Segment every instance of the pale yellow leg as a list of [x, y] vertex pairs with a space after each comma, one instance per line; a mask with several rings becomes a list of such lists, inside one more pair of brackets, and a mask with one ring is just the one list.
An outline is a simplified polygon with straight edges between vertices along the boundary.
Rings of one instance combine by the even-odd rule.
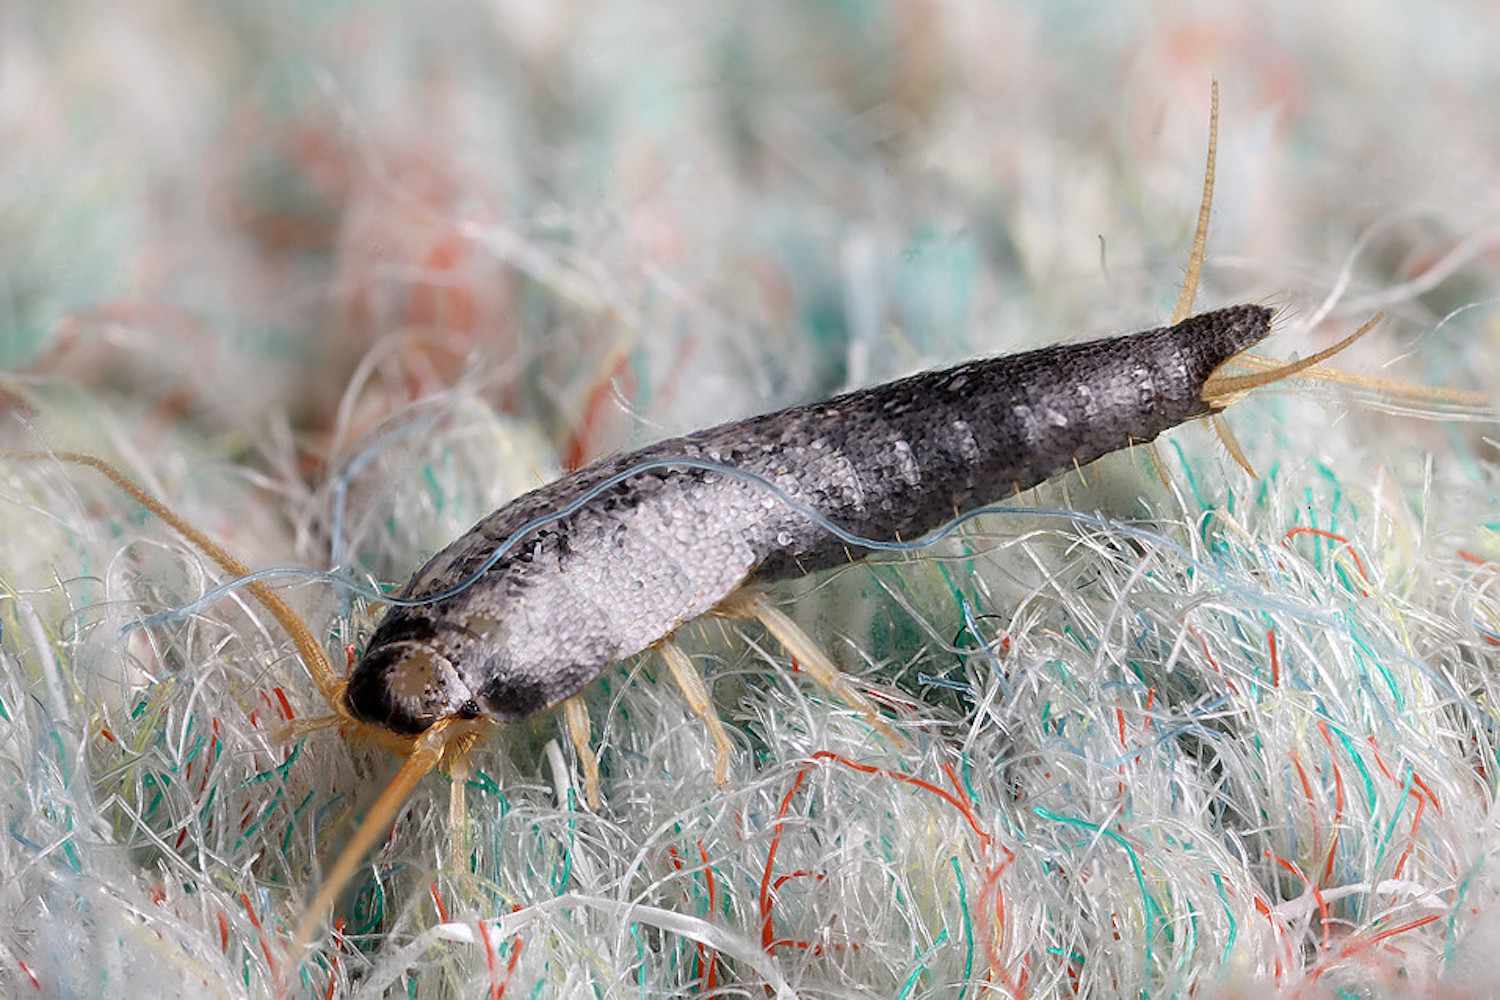
[[563, 702], [563, 711], [570, 740], [578, 756], [584, 773], [586, 802], [590, 809], [597, 811], [600, 805], [600, 777], [598, 760], [591, 747], [591, 723], [586, 704], [581, 695], [574, 695]]
[[810, 636], [787, 615], [772, 605], [761, 595], [748, 595], [728, 605], [725, 610], [731, 614], [741, 614], [758, 619], [814, 681], [852, 708], [860, 712], [872, 727], [899, 747], [909, 746], [907, 740], [895, 731], [878, 712], [873, 704], [851, 684], [848, 678], [822, 650]]
[[715, 758], [714, 777], [717, 785], [727, 785], [733, 746], [713, 705], [704, 679], [687, 654], [671, 639], [660, 642], [657, 648], [692, 710], [706, 726], [715, 746]]

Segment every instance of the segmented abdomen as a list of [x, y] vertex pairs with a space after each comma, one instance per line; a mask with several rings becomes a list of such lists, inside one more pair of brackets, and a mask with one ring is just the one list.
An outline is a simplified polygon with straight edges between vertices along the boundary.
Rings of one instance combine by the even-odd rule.
[[[1242, 306], [1197, 316], [1171, 328], [971, 362], [955, 368], [923, 374], [686, 438], [708, 456], [765, 476], [851, 533], [878, 540], [912, 539], [940, 527], [960, 512], [1006, 497], [1116, 450], [1153, 439], [1163, 431], [1207, 412], [1201, 388], [1214, 367], [1268, 335], [1272, 311], [1258, 306]], [[776, 579], [844, 562], [851, 553], [844, 543], [804, 517], [786, 511], [760, 530], [757, 579]]]
[[[1213, 368], [1269, 333], [1270, 309], [1245, 305], [1195, 317], [1171, 328], [969, 363], [672, 439], [577, 471], [496, 511], [434, 558], [409, 584], [407, 597], [450, 589], [482, 568], [496, 547], [530, 519], [559, 510], [610, 478], [646, 461], [679, 458], [711, 461], [756, 475], [853, 534], [878, 540], [911, 539], [937, 528], [959, 512], [1006, 496], [1209, 411], [1201, 391]], [[754, 481], [722, 472], [676, 466], [654, 468], [624, 479], [549, 526], [524, 538], [460, 595], [420, 607], [393, 610], [380, 632], [424, 627], [491, 715], [517, 718], [574, 694], [611, 663], [647, 648], [720, 603], [746, 582], [767, 581], [837, 565], [861, 554]]]

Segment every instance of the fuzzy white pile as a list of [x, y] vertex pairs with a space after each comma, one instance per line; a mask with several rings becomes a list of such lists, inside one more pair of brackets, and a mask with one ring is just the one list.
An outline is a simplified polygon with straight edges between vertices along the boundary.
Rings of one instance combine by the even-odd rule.
[[[1346, 370], [1494, 394], [1500, 382], [1500, 141], [1494, 11], [1367, 5], [1248, 13], [963, 3], [716, 4], [254, 5], [227, 11], [165, 0], [102, 17], [78, 4], [7, 5], [0, 13], [0, 355], [6, 446], [103, 453], [253, 566], [336, 567], [346, 578], [394, 584], [477, 518], [575, 459], [971, 356], [1160, 324], [1174, 300], [1198, 198], [1210, 75], [1224, 88], [1218, 194], [1201, 308], [1250, 300], [1286, 305], [1272, 354], [1309, 354], [1382, 307], [1389, 321], [1340, 362]], [[604, 808], [588, 812], [556, 718], [508, 728], [484, 745], [468, 785], [467, 864], [454, 867], [446, 779], [429, 777], [334, 912], [339, 926], [289, 980], [304, 997], [861, 997], [1486, 996], [1498, 993], [1500, 534], [1495, 423], [1476, 407], [1425, 405], [1440, 421], [1391, 412], [1375, 395], [1304, 386], [1244, 400], [1228, 418], [1264, 478], [1250, 481], [1199, 426], [1167, 436], [1167, 489], [1141, 454], [1115, 456], [1024, 497], [922, 555], [855, 566], [776, 591], [794, 615], [890, 709], [914, 747], [898, 752], [798, 677], [759, 629], [708, 623], [685, 634], [738, 748], [728, 788], [713, 785], [710, 741], [653, 658], [619, 664], [588, 695], [604, 771]], [[285, 742], [277, 727], [325, 711], [286, 637], [244, 591], [179, 614], [225, 576], [87, 469], [7, 461], [0, 469], [0, 995], [22, 997], [270, 996], [302, 904], [396, 764], [326, 733]], [[345, 588], [282, 577], [278, 584], [336, 652], [363, 641], [377, 613]]]

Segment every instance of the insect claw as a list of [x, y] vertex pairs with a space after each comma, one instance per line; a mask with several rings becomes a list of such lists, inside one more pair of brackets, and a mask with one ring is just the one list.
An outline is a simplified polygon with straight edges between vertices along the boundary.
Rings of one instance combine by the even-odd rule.
[[715, 746], [714, 778], [717, 785], [723, 788], [728, 782], [733, 746], [713, 705], [704, 679], [687, 654], [673, 640], [669, 639], [658, 644], [658, 650], [692, 710], [704, 723]]

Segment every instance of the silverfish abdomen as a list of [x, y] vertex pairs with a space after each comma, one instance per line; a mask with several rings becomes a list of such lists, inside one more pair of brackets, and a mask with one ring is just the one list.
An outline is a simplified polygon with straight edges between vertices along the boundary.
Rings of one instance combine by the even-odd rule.
[[[525, 522], [558, 509], [603, 481], [651, 458], [701, 458], [756, 474], [854, 534], [875, 539], [912, 539], [935, 529], [959, 513], [1029, 488], [1057, 474], [1207, 413], [1202, 387], [1215, 367], [1269, 334], [1272, 310], [1248, 304], [1192, 317], [1173, 327], [973, 362], [719, 426], [595, 463], [517, 499], [489, 516], [430, 560], [402, 592], [411, 598], [441, 592], [472, 576], [500, 544]], [[390, 609], [351, 677], [346, 700], [356, 717], [412, 734], [449, 715], [518, 719], [578, 692], [611, 663], [646, 649], [719, 604], [746, 583], [775, 580], [836, 565], [867, 553], [854, 550], [757, 483], [700, 468], [658, 468], [625, 479], [566, 517], [526, 536], [462, 593], [427, 605]]]

